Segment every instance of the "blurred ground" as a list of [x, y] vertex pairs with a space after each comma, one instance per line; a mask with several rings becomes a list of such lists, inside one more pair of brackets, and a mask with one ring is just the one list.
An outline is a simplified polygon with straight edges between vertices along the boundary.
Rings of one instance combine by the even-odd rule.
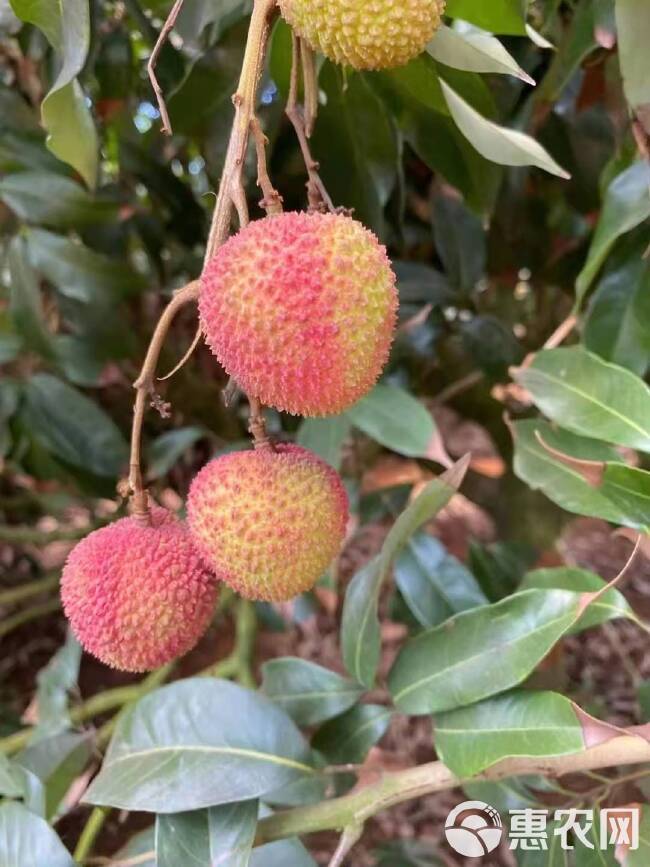
[[[617, 621], [565, 640], [539, 675], [546, 685], [583, 698], [586, 706], [600, 717], [625, 726], [643, 721], [636, 695], [636, 684], [650, 676], [650, 656], [647, 652], [647, 636], [628, 621]], [[371, 524], [358, 531], [347, 546], [339, 565], [340, 596], [326, 590], [320, 596], [321, 605], [318, 612], [283, 632], [261, 631], [256, 644], [256, 668], [269, 658], [293, 654], [342, 672], [338, 648], [338, 629], [342, 591], [355, 571], [379, 550], [389, 526], [387, 522]], [[369, 867], [376, 863], [372, 853], [385, 843], [399, 839], [427, 839], [440, 844], [440, 852], [450, 866], [466, 863], [452, 858], [441, 836], [447, 812], [466, 797], [459, 791], [435, 795], [403, 805], [381, 815], [368, 825], [366, 834], [346, 863], [351, 867]], [[0, 666], [1, 698], [19, 717], [28, 706], [34, 691], [36, 674], [64, 639], [63, 617], [55, 614], [16, 630], [4, 641]], [[592, 569], [605, 578], [614, 578], [630, 554], [630, 542], [611, 536], [611, 528], [602, 521], [579, 518], [568, 523], [555, 551], [547, 551], [539, 562], [546, 566], [564, 562]], [[373, 765], [395, 770], [435, 759], [431, 722], [426, 719], [397, 718], [373, 755]], [[457, 497], [430, 529], [458, 557], [465, 559], [470, 537], [487, 543], [495, 537], [494, 527], [487, 514], [464, 498]], [[177, 673], [185, 677], [227, 654], [232, 644], [232, 628], [227, 620], [214, 625], [196, 650], [185, 659]], [[650, 562], [640, 556], [622, 588], [640, 616], [650, 621]], [[110, 670], [85, 655], [80, 678], [80, 694], [85, 698], [104, 689], [133, 681], [131, 677]], [[147, 826], [148, 817], [111, 815], [96, 850], [104, 853], [117, 850], [134, 830]], [[404, 627], [384, 619], [382, 673], [386, 673], [404, 634]], [[320, 864], [327, 865], [337, 841], [334, 833], [314, 836], [309, 844]], [[86, 814], [77, 807], [58, 826], [64, 840], [72, 846]], [[511, 854], [505, 850], [484, 863], [508, 867], [513, 863]], [[387, 694], [378, 688], [371, 696], [372, 702], [387, 702]], [[56, 551], [47, 551], [51, 561], [61, 556], [67, 546], [58, 543]]]

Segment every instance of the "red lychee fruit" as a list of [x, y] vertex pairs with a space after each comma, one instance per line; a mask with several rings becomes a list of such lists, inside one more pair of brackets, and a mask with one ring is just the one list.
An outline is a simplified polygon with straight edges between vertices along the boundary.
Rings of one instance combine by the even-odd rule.
[[108, 526], [91, 533], [71, 551], [62, 574], [61, 592], [64, 609], [74, 633], [84, 648], [109, 666], [127, 671], [138, 672], [153, 670], [189, 651], [197, 642], [208, 626], [216, 602], [217, 580], [207, 569], [193, 543], [186, 525], [165, 509], [153, 506], [149, 525], [131, 517], [123, 518]]
[[394, 334], [397, 303], [395, 277], [384, 247], [362, 224], [345, 215], [290, 212], [251, 223], [219, 249], [203, 274], [200, 298], [201, 321], [208, 343], [224, 368], [250, 396], [278, 409], [306, 416], [323, 416], [341, 413], [366, 394], [376, 382], [386, 362]]
[[231, 453], [214, 460], [203, 468], [192, 483], [188, 500], [188, 523], [193, 536], [206, 561], [221, 579], [245, 597], [257, 600], [286, 601], [313, 587], [339, 551], [344, 540], [348, 516], [348, 499], [342, 482], [336, 471], [310, 451], [294, 445], [279, 445], [272, 449]]

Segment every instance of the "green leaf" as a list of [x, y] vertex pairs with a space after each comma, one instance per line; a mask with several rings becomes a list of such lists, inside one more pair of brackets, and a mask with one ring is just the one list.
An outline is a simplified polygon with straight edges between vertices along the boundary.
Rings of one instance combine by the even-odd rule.
[[422, 626], [433, 627], [457, 613], [489, 602], [471, 572], [458, 560], [447, 552], [439, 540], [421, 531], [410, 539], [395, 561], [395, 581], [411, 612]]
[[[90, 735], [67, 732], [43, 739], [31, 744], [16, 757], [15, 762], [28, 773], [27, 790], [31, 789], [32, 797], [38, 804], [44, 818], [51, 819], [59, 812], [63, 800], [71, 785], [84, 769], [92, 753], [92, 739]], [[32, 801], [34, 809], [37, 804]]]
[[534, 80], [523, 70], [498, 39], [488, 33], [474, 30], [456, 30], [442, 25], [426, 48], [429, 54], [437, 61], [451, 67], [471, 72], [508, 74], [513, 75], [529, 84], [534, 85]]
[[128, 265], [99, 254], [82, 244], [65, 237], [40, 229], [32, 228], [25, 233], [29, 257], [32, 264], [47, 280], [57, 287], [65, 297], [87, 303], [91, 303], [97, 300], [98, 295], [105, 295], [114, 300], [125, 295], [142, 290], [146, 284], [144, 278], [132, 270]]
[[484, 0], [447, 0], [445, 11], [451, 18], [460, 18], [486, 30], [498, 33], [514, 35], [525, 35], [525, 4], [520, 0], [493, 0], [489, 3], [485, 3]]
[[90, 188], [94, 188], [97, 180], [99, 147], [96, 129], [83, 92], [76, 78], [84, 67], [90, 43], [90, 20], [88, 0], [62, 0], [58, 3], [45, 3], [41, 0], [11, 0], [13, 10], [21, 19], [34, 24], [41, 29], [61, 59], [61, 67], [57, 78], [41, 105], [43, 124], [49, 133], [47, 141], [48, 148], [61, 160], [73, 166], [82, 176]]
[[138, 858], [136, 863], [138, 867], [158, 867], [156, 860], [154, 847], [155, 845], [155, 835], [154, 828], [152, 827], [133, 836], [125, 846], [112, 856], [117, 863], [117, 867], [123, 862], [127, 862], [131, 859]]
[[650, 389], [642, 380], [623, 368], [608, 363], [579, 347], [548, 350], [538, 353], [531, 364], [514, 372], [517, 382], [530, 391], [535, 402], [545, 415], [576, 434], [650, 452]]
[[28, 261], [26, 245], [22, 238], [16, 236], [10, 243], [8, 253], [8, 261], [11, 279], [9, 302], [9, 310], [13, 324], [16, 330], [24, 339], [26, 345], [46, 359], [52, 359], [55, 354], [53, 338], [47, 327], [42, 307], [42, 301], [38, 279]]
[[342, 459], [342, 447], [349, 434], [351, 425], [346, 415], [342, 415], [329, 418], [313, 418], [303, 419], [297, 435], [298, 444], [314, 452], [338, 470]]
[[298, 725], [307, 726], [322, 722], [343, 713], [359, 699], [363, 692], [363, 688], [351, 680], [309, 661], [293, 657], [286, 657], [268, 661], [262, 666], [263, 678], [262, 690], [273, 702], [287, 712]]
[[650, 217], [650, 166], [645, 159], [634, 163], [614, 178], [607, 189], [602, 209], [585, 264], [576, 281], [577, 302], [581, 302], [617, 239], [641, 224]]
[[551, 757], [579, 752], [585, 748], [582, 728], [570, 700], [556, 693], [519, 690], [436, 716], [434, 723], [436, 751], [446, 766], [461, 778], [473, 776], [503, 759], [516, 756], [539, 757]]
[[148, 450], [147, 461], [148, 468], [147, 479], [157, 479], [167, 475], [184, 454], [200, 440], [210, 434], [207, 429], [196, 426], [190, 426], [169, 431], [162, 434], [153, 442]]
[[627, 368], [640, 376], [644, 376], [650, 364], [650, 262], [642, 256], [648, 243], [644, 233], [631, 245], [619, 245], [615, 253], [610, 259], [607, 270], [591, 297], [583, 332], [583, 339], [586, 347], [606, 360]]
[[615, 8], [619, 58], [626, 97], [633, 111], [638, 114], [646, 130], [650, 124], [650, 84], [648, 80], [647, 65], [644, 61], [644, 57], [650, 37], [650, 10], [646, 4], [640, 4], [634, 0], [616, 0]]
[[21, 798], [24, 792], [24, 788], [20, 771], [8, 757], [4, 753], [0, 753], [0, 797]]
[[[516, 686], [526, 678], [566, 632], [574, 626], [579, 614], [581, 598], [579, 594], [557, 590], [530, 590], [507, 598], [495, 604], [464, 612], [408, 641], [401, 650], [389, 675], [389, 688], [398, 709], [403, 713], [415, 715], [434, 713], [466, 706]], [[485, 666], [487, 659], [498, 660], [486, 678]]]
[[383, 706], [368, 704], [358, 704], [342, 715], [326, 723], [318, 731], [312, 741], [312, 746], [326, 757], [329, 764], [359, 764], [363, 762], [371, 748], [380, 741], [388, 729], [392, 716], [391, 710]]
[[[468, 205], [477, 211], [486, 212], [492, 208], [501, 177], [501, 169], [483, 158], [463, 136], [451, 118], [441, 89], [438, 64], [427, 53], [423, 53], [404, 67], [375, 73], [367, 79], [381, 95], [385, 105], [389, 106], [406, 141], [431, 169], [441, 173], [449, 183], [461, 191]], [[483, 115], [492, 116], [496, 111], [493, 96], [479, 75], [446, 68], [444, 73], [458, 93]]]
[[432, 445], [436, 432], [436, 426], [432, 416], [422, 404], [405, 390], [395, 386], [380, 384], [344, 414], [352, 424], [384, 446], [400, 454], [412, 457], [426, 457], [431, 455]]
[[[586, 461], [613, 461], [619, 457], [611, 447], [597, 441], [578, 437], [566, 431], [556, 429], [542, 420], [529, 420], [511, 424], [515, 446], [514, 473], [534, 490], [542, 490], [547, 497], [569, 512], [600, 518], [619, 524], [643, 529], [647, 519], [642, 488], [640, 502], [625, 502], [615, 483], [597, 487], [589, 483], [579, 470], [556, 458], [540, 443], [539, 436], [549, 446], [564, 454]], [[614, 482], [619, 473], [615, 470], [612, 478]], [[633, 488], [630, 494], [634, 499]]]
[[462, 483], [469, 464], [469, 456], [465, 456], [449, 470], [428, 484], [421, 493], [400, 516], [391, 529], [378, 556], [357, 573], [348, 586], [346, 593], [342, 618], [341, 639], [343, 657], [346, 668], [358, 682], [369, 688], [374, 684], [380, 653], [380, 631], [377, 613], [380, 590], [395, 558], [414, 533], [425, 523], [433, 518], [449, 501]]
[[451, 88], [442, 78], [440, 83], [448, 106], [452, 116], [462, 133], [485, 158], [501, 165], [518, 166], [535, 166], [567, 180], [570, 176], [562, 167], [558, 165], [538, 142], [526, 134], [519, 131], [505, 128], [485, 118]]
[[231, 867], [246, 867], [249, 863], [257, 825], [258, 809], [258, 800], [248, 800], [240, 803], [228, 804], [194, 812], [158, 816], [156, 824], [156, 849], [157, 867], [177, 867], [182, 864], [186, 867], [214, 867], [221, 864]]
[[357, 573], [346, 589], [341, 628], [341, 641], [343, 658], [346, 668], [360, 683], [369, 688], [373, 687], [381, 651], [381, 636], [378, 615], [378, 599], [383, 580], [380, 569], [380, 558], [374, 558]]
[[79, 229], [93, 224], [112, 222], [117, 218], [118, 208], [116, 204], [107, 200], [95, 200], [76, 182], [66, 177], [46, 172], [27, 171], [5, 176], [0, 182], [0, 196], [19, 218], [28, 223], [36, 223], [59, 229]]
[[478, 282], [485, 274], [487, 251], [487, 236], [481, 219], [474, 214], [457, 197], [439, 192], [433, 199], [433, 231], [437, 251], [443, 262], [451, 286], [455, 289], [468, 294], [474, 291]]
[[68, 631], [65, 643], [55, 654], [44, 668], [37, 675], [36, 707], [37, 711], [37, 724], [33, 731], [32, 742], [57, 734], [71, 726], [68, 710], [69, 693], [76, 686], [78, 677], [81, 658], [81, 647], [71, 631]]
[[167, 686], [144, 698], [120, 719], [101, 770], [89, 788], [85, 800], [89, 803], [163, 813], [175, 813], [259, 797], [312, 774], [311, 755], [307, 744], [291, 719], [265, 697], [226, 681], [192, 678]]
[[5, 867], [27, 867], [27, 865], [47, 865], [47, 867], [76, 867], [75, 863], [52, 828], [41, 818], [35, 815], [18, 803], [8, 802], [0, 806], [0, 862]]
[[395, 186], [399, 159], [396, 133], [391, 118], [365, 78], [359, 73], [344, 73], [340, 67], [326, 61], [320, 73], [319, 84], [326, 97], [326, 102], [320, 106], [319, 116], [312, 139], [313, 152], [321, 165], [321, 173], [329, 193], [336, 203], [355, 209], [356, 217], [374, 229], [381, 237], [384, 233], [384, 221], [383, 210]]
[[[599, 576], [585, 569], [565, 567], [535, 569], [525, 575], [520, 586], [519, 590], [538, 589], [560, 589], [583, 593], [599, 592], [606, 586], [606, 582]], [[571, 632], [576, 632], [599, 625], [612, 619], [623, 618], [635, 619], [634, 612], [621, 592], [614, 588], [605, 593], [590, 605]]]
[[34, 437], [49, 451], [58, 458], [73, 466], [86, 470], [98, 476], [117, 477], [123, 469], [128, 457], [128, 447], [121, 433], [112, 420], [93, 402], [79, 392], [53, 376], [43, 373], [34, 375], [27, 383], [25, 388], [26, 406], [25, 414], [31, 426]]
[[317, 864], [299, 840], [295, 839], [287, 839], [259, 847], [254, 849], [250, 861], [250, 867], [290, 867], [317, 867]]

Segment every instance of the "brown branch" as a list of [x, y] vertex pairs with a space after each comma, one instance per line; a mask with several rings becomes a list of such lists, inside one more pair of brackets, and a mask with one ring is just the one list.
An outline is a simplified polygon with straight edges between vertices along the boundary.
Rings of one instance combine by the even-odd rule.
[[161, 382], [168, 380], [181, 370], [183, 366], [187, 363], [198, 346], [202, 336], [202, 326], [199, 324], [191, 345], [178, 363], [174, 367], [171, 371], [162, 377], [158, 377], [158, 381]]
[[[319, 164], [313, 157], [309, 143], [309, 136], [313, 127], [317, 105], [317, 85], [315, 67], [311, 53], [307, 48], [303, 48], [301, 41], [296, 35], [292, 33], [292, 64], [289, 95], [287, 100], [286, 113], [295, 130], [308, 174], [307, 186], [309, 209], [313, 211], [328, 210], [332, 212], [336, 211], [333, 203], [318, 172]], [[299, 85], [301, 68], [303, 73], [306, 109], [299, 104]]]
[[141, 439], [144, 416], [147, 405], [153, 394], [156, 374], [156, 368], [165, 338], [176, 315], [182, 307], [198, 298], [199, 285], [197, 281], [193, 281], [176, 293], [162, 315], [157, 325], [150, 343], [139, 377], [134, 383], [136, 398], [134, 406], [129, 469], [129, 489], [131, 493], [134, 515], [147, 522], [149, 514], [147, 493], [144, 487], [141, 468]]
[[[276, 11], [276, 0], [255, 0], [237, 93], [233, 96], [235, 116], [214, 211], [203, 265], [204, 269], [218, 249], [229, 237], [233, 208], [237, 210], [240, 226], [248, 224], [248, 210], [243, 181], [243, 169], [255, 113], [257, 92], [262, 73], [271, 24]], [[149, 520], [148, 495], [143, 483], [141, 464], [141, 441], [143, 422], [148, 400], [153, 398], [154, 406], [159, 403], [154, 392], [157, 365], [162, 347], [170, 326], [179, 310], [186, 304], [199, 298], [199, 283], [195, 280], [178, 292], [163, 313], [152, 338], [140, 375], [134, 384], [137, 393], [134, 408], [128, 486], [131, 495], [134, 515], [145, 522]], [[176, 22], [183, 0], [176, 0], [150, 58], [149, 71], [159, 102], [166, 131], [170, 131], [164, 100], [154, 72], [155, 64], [167, 36]], [[255, 421], [256, 441], [263, 445], [267, 439], [261, 409], [256, 401], [251, 401], [252, 417]]]
[[257, 182], [264, 195], [259, 205], [270, 215], [276, 215], [282, 213], [282, 205], [283, 199], [274, 186], [269, 175], [266, 156], [266, 148], [268, 140], [263, 131], [258, 117], [254, 116], [251, 121], [251, 129], [255, 143], [257, 158]]
[[172, 134], [171, 124], [163, 92], [156, 75], [155, 70], [160, 54], [170, 34], [174, 27], [185, 0], [176, 0], [164, 24], [153, 49], [147, 65], [147, 69], [149, 78], [156, 97], [162, 120], [162, 132], [168, 135]]
[[206, 262], [210, 260], [216, 251], [225, 241], [229, 235], [233, 204], [241, 203], [238, 209], [242, 223], [241, 192], [243, 188], [242, 174], [249, 141], [252, 120], [255, 113], [257, 92], [262, 73], [271, 24], [276, 11], [276, 0], [255, 0], [240, 80], [233, 102], [235, 106], [235, 117], [214, 212], [206, 253]]

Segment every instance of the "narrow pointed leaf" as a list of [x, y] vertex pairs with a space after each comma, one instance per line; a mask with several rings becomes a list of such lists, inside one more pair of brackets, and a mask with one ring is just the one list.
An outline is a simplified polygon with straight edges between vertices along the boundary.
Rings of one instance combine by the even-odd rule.
[[363, 687], [351, 680], [309, 661], [291, 657], [269, 660], [262, 666], [263, 678], [262, 690], [276, 705], [284, 709], [298, 725], [313, 725], [339, 715], [348, 709], [359, 699], [363, 692]]
[[76, 867], [75, 863], [54, 830], [41, 818], [33, 814], [20, 804], [12, 802], [8, 802], [0, 806], [0, 863], [5, 867], [26, 867], [32, 865], [42, 867]]
[[312, 741], [312, 746], [324, 755], [330, 764], [358, 764], [363, 762], [371, 748], [382, 738], [388, 729], [392, 715], [391, 710], [381, 705], [359, 704], [335, 719], [329, 721], [319, 729]]
[[473, 776], [503, 759], [516, 756], [549, 757], [576, 753], [585, 748], [583, 731], [570, 700], [556, 693], [521, 690], [482, 701], [464, 708], [437, 715], [435, 719], [435, 746], [440, 759], [459, 777]]
[[[526, 574], [520, 586], [519, 590], [536, 589], [560, 589], [587, 593], [601, 591], [606, 583], [601, 577], [585, 569], [566, 567], [536, 569]], [[613, 587], [591, 604], [570, 632], [578, 632], [616, 618], [624, 618], [635, 619], [634, 612], [622, 593]]]
[[537, 141], [522, 132], [503, 127], [485, 118], [456, 93], [442, 78], [440, 82], [447, 105], [453, 118], [461, 131], [481, 155], [497, 164], [515, 166], [535, 166], [567, 180], [570, 176], [546, 151]]
[[90, 43], [90, 16], [88, 0], [61, 0], [57, 3], [34, 2], [30, 0], [11, 0], [12, 9], [21, 19], [34, 24], [41, 29], [60, 58], [61, 64], [58, 76], [42, 103], [42, 121], [48, 133], [47, 146], [58, 158], [74, 167], [90, 187], [94, 187], [97, 179], [99, 153], [98, 138], [94, 122], [81, 87], [76, 77], [84, 67]]
[[[636, 529], [644, 530], [650, 520], [648, 505], [650, 478], [648, 472], [620, 464], [618, 453], [605, 443], [585, 438], [554, 427], [540, 419], [512, 423], [511, 428], [515, 445], [514, 468], [516, 475], [535, 490], [541, 490], [550, 499], [569, 512], [599, 518]], [[560, 459], [545, 446], [549, 446], [560, 452], [583, 461], [592, 461], [602, 468], [602, 477], [599, 484], [590, 483], [579, 469]]]
[[193, 812], [158, 816], [156, 823], [156, 851], [157, 867], [177, 867], [181, 864], [193, 867], [249, 867], [258, 816], [258, 803], [255, 799]]
[[530, 366], [518, 369], [515, 373], [516, 380], [531, 393], [535, 402], [546, 416], [577, 434], [650, 452], [650, 389], [641, 379], [625, 369], [608, 363], [579, 347], [548, 350], [538, 353]]
[[421, 403], [404, 389], [390, 385], [380, 384], [346, 413], [345, 417], [355, 426], [384, 446], [400, 454], [415, 457], [426, 457], [430, 455], [432, 442], [436, 432], [436, 426], [432, 416]]
[[462, 483], [469, 464], [469, 456], [465, 456], [441, 476], [433, 480], [399, 517], [386, 538], [380, 555], [368, 563], [351, 581], [346, 592], [341, 629], [341, 640], [344, 663], [349, 673], [360, 683], [369, 688], [373, 685], [379, 661], [381, 640], [377, 613], [380, 590], [395, 558], [414, 533], [424, 524], [435, 516], [449, 501]]
[[144, 698], [120, 719], [101, 770], [88, 791], [85, 800], [89, 803], [163, 813], [174, 813], [259, 797], [283, 786], [308, 777], [313, 773], [309, 748], [291, 719], [265, 697], [226, 681], [193, 678], [167, 686]]
[[513, 75], [534, 86], [534, 81], [518, 64], [498, 39], [488, 33], [472, 30], [460, 32], [442, 24], [427, 47], [427, 51], [437, 61], [451, 67], [471, 72], [508, 74]]
[[650, 166], [645, 159], [634, 163], [615, 178], [607, 189], [601, 213], [585, 264], [576, 281], [576, 292], [578, 301], [582, 300], [614, 244], [619, 237], [642, 223], [650, 217]]
[[[563, 635], [574, 626], [579, 614], [581, 594], [558, 590], [530, 590], [507, 598], [501, 602], [462, 613], [448, 621], [408, 641], [400, 652], [389, 676], [389, 687], [396, 705], [401, 712], [414, 715], [434, 713], [466, 706], [516, 686], [530, 674]], [[486, 677], [486, 665], [490, 659], [495, 663]]]

